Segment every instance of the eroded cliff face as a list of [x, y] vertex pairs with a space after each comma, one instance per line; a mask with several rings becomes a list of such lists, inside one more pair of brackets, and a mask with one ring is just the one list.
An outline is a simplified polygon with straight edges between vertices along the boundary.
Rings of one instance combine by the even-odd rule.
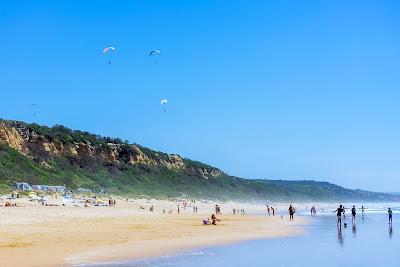
[[22, 136], [20, 134], [15, 128], [11, 128], [7, 126], [4, 122], [0, 122], [0, 142], [1, 142], [5, 143], [16, 150], [21, 152], [21, 153], [25, 154], [26, 152], [24, 149], [24, 140]]
[[74, 159], [92, 159], [105, 164], [126, 164], [131, 165], [140, 164], [152, 166], [159, 166], [171, 169], [184, 171], [186, 173], [192, 175], [200, 176], [207, 179], [221, 175], [222, 173], [219, 169], [210, 167], [209, 168], [192, 166], [185, 164], [184, 160], [179, 155], [173, 154], [168, 154], [158, 155], [157, 153], [151, 154], [147, 154], [141, 150], [139, 146], [114, 143], [109, 143], [105, 146], [92, 144], [88, 141], [84, 142], [76, 142], [64, 143], [59, 140], [50, 138], [46, 136], [38, 134], [24, 123], [15, 121], [0, 121], [0, 143], [6, 144], [24, 155], [46, 167], [51, 168], [50, 161], [57, 157], [67, 157], [73, 165]]

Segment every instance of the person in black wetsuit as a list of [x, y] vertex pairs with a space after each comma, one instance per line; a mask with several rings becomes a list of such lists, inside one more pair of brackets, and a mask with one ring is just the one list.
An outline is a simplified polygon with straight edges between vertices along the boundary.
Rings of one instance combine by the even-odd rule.
[[391, 208], [388, 208], [389, 223], [390, 224], [392, 224], [392, 212]]
[[352, 223], [354, 224], [355, 223], [356, 215], [356, 209], [354, 204], [351, 210], [352, 216]]
[[344, 211], [344, 209], [342, 205], [340, 205], [339, 208], [338, 208], [333, 212], [335, 213], [336, 211], [337, 217], [337, 225], [341, 230], [342, 220], [342, 214]]
[[294, 217], [295, 209], [291, 204], [288, 209], [290, 218], [290, 221], [294, 220]]

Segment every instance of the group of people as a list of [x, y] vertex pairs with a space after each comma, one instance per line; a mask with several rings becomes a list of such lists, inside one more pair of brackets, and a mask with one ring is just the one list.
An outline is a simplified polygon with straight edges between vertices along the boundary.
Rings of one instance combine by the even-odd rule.
[[110, 207], [117, 205], [116, 204], [116, 199], [114, 198], [109, 198], [108, 203]]
[[[172, 214], [173, 212], [172, 208], [171, 210], [169, 210], [168, 214]], [[166, 208], [163, 208], [163, 214], [167, 213], [168, 212], [164, 209]]]
[[8, 201], [7, 201], [4, 206], [7, 207], [17, 207], [17, 203], [12, 203]]
[[193, 206], [193, 213], [198, 213], [198, 207], [197, 206]]
[[267, 210], [268, 216], [271, 216], [271, 212], [273, 217], [274, 215], [275, 217], [275, 213], [277, 209], [278, 208], [275, 208], [271, 206], [271, 207], [267, 205]]
[[211, 218], [211, 222], [209, 218], [207, 218], [203, 219], [203, 225], [217, 225], [217, 222], [220, 222], [220, 219], [217, 218], [215, 214], [212, 214]]
[[233, 211], [233, 215], [241, 215], [239, 214], [244, 215], [245, 215], [245, 210], [243, 209], [235, 209], [234, 207]]
[[[340, 230], [342, 226], [342, 215], [344, 219], [345, 218], [345, 214], [346, 208], [343, 206], [345, 205], [339, 205], [339, 207], [333, 212], [336, 213], [337, 219], [337, 225]], [[354, 204], [351, 209], [352, 221], [353, 225], [355, 224], [356, 220], [357, 209], [356, 208]], [[393, 212], [391, 208], [389, 207], [387, 212], [388, 214], [388, 220], [389, 224], [392, 224], [393, 214]], [[361, 208], [362, 216], [364, 216], [365, 209], [363, 205]], [[348, 225], [344, 224], [345, 227]]]

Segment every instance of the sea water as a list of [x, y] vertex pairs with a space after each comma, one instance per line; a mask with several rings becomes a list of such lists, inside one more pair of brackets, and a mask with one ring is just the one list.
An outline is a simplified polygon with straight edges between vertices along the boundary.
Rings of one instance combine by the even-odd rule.
[[317, 267], [349, 266], [376, 267], [382, 266], [389, 267], [400, 267], [399, 255], [400, 249], [400, 207], [394, 207], [393, 225], [388, 225], [387, 207], [368, 208], [364, 216], [357, 214], [356, 221], [354, 225], [349, 211], [344, 220], [348, 227], [339, 231], [336, 224], [336, 217], [331, 210], [327, 210], [315, 217], [308, 216], [308, 212], [298, 212], [310, 218], [311, 223], [304, 227], [304, 233], [293, 237], [242, 242], [234, 245], [219, 247], [210, 247], [161, 257], [142, 260], [96, 264], [89, 266], [140, 267], [156, 266], [161, 267], [179, 267], [190, 266], [194, 267], [207, 266], [260, 266], [296, 267], [300, 266]]

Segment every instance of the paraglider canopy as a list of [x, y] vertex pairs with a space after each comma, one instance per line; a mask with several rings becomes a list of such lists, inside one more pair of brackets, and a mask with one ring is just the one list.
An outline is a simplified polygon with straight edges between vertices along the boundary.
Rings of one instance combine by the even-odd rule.
[[[110, 53], [111, 54], [116, 51], [116, 48], [113, 46], [110, 46], [103, 48], [102, 53], [104, 56], [110, 57]], [[111, 64], [111, 60], [109, 58], [108, 63]]]
[[160, 55], [161, 54], [160, 50], [153, 50], [148, 54], [151, 56], [156, 55]]
[[115, 47], [111, 46], [103, 48], [102, 53], [105, 54], [111, 51], [113, 52], [117, 49]]
[[[152, 50], [149, 54], [150, 57], [156, 57], [160, 55], [161, 54], [160, 50]], [[157, 60], [155, 59], [154, 63], [157, 63]]]
[[164, 108], [163, 109], [165, 113], [166, 111], [166, 107], [165, 107], [168, 102], [168, 100], [166, 99], [162, 99], [160, 102], [160, 103]]

